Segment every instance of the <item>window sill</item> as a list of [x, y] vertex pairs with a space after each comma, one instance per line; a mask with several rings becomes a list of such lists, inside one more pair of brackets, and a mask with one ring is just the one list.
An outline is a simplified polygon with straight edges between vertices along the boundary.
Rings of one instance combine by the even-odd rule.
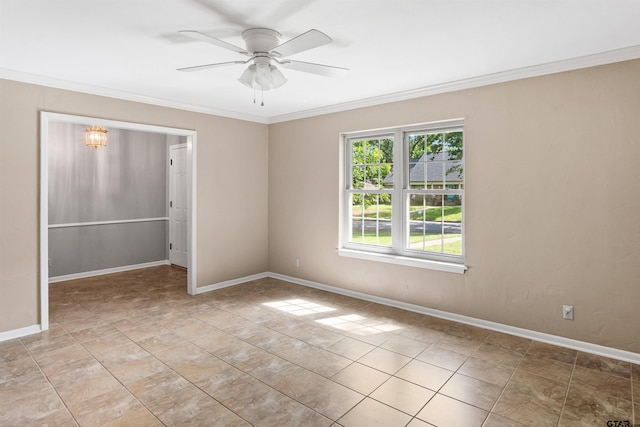
[[395, 264], [414, 267], [448, 272], [460, 274], [464, 274], [467, 268], [464, 264], [460, 264], [416, 258], [395, 255], [383, 254], [342, 248], [337, 250], [340, 256]]

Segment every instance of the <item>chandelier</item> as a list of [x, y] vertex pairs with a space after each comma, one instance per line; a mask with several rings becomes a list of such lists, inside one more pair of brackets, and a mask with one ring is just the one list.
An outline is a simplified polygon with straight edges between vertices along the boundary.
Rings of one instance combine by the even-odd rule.
[[92, 148], [96, 149], [100, 147], [105, 147], [107, 144], [107, 129], [102, 127], [96, 126], [91, 126], [86, 129], [85, 134], [85, 145]]

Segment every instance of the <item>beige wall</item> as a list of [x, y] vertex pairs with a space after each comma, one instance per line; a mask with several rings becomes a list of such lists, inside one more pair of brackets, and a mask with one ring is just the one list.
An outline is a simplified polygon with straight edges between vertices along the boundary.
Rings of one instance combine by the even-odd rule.
[[[640, 136], [640, 61], [629, 62], [535, 78], [273, 125], [265, 125], [13, 82], [0, 79], [0, 332], [38, 324], [38, 296], [39, 110], [197, 130], [198, 230], [198, 287], [269, 270], [326, 284], [519, 327], [640, 353], [637, 326], [640, 322], [638, 277], [640, 272], [640, 191]], [[338, 247], [339, 132], [441, 120], [464, 116], [466, 127], [466, 243], [468, 272], [461, 275], [338, 257]], [[561, 320], [561, 304], [575, 305], [576, 321]]]
[[[640, 217], [640, 60], [517, 81], [278, 124], [269, 126], [269, 250], [271, 271], [339, 287], [473, 317], [640, 353]], [[466, 244], [468, 272], [461, 275], [339, 257], [335, 251], [338, 246], [339, 132], [451, 119], [465, 117]], [[561, 304], [575, 305], [575, 321], [561, 320]], [[295, 258], [300, 258], [300, 268], [295, 267]]]
[[267, 236], [267, 221], [268, 131], [266, 125], [49, 88], [4, 80], [0, 80], [0, 220], [0, 332], [31, 326], [39, 323], [39, 245], [39, 111], [45, 111], [197, 130], [197, 285], [202, 286], [268, 271]]

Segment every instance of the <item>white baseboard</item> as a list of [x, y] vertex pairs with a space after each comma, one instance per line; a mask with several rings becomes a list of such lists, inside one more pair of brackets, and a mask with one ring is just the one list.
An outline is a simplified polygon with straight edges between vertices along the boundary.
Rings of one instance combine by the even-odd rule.
[[640, 364], [640, 354], [572, 339], [539, 332], [507, 325], [425, 307], [385, 298], [374, 296], [359, 292], [344, 289], [290, 276], [268, 272], [265, 276], [297, 284], [368, 301], [426, 315], [444, 319], [521, 337], [599, 355], [633, 363]]
[[7, 341], [13, 339], [38, 333], [42, 331], [41, 325], [35, 325], [31, 326], [2, 332], [0, 332], [0, 342]]
[[170, 260], [160, 260], [162, 261], [157, 261], [132, 265], [123, 266], [106, 269], [83, 272], [60, 276], [50, 277], [49, 280], [49, 284], [53, 283], [84, 278], [85, 278], [127, 271], [164, 265], [170, 265]]
[[[326, 291], [422, 314], [521, 337], [590, 353], [638, 364], [640, 364], [640, 354], [586, 342], [521, 328], [438, 310], [386, 298], [379, 297], [294, 277], [271, 272], [265, 272], [196, 288], [196, 294], [203, 293], [269, 277], [308, 287]], [[110, 269], [51, 278], [50, 283], [78, 278], [148, 267], [159, 265], [168, 265], [168, 261], [142, 264], [114, 269]], [[0, 342], [40, 332], [40, 324], [28, 327], [4, 332], [0, 332]]]
[[196, 288], [195, 295], [200, 294], [215, 290], [237, 285], [251, 281], [262, 279], [267, 277], [271, 277], [269, 273], [260, 273], [258, 274], [252, 275], [230, 280]]

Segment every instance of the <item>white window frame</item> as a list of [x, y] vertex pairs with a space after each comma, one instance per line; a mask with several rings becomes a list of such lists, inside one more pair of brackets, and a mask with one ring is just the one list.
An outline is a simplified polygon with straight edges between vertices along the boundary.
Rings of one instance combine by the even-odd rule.
[[[340, 182], [341, 192], [340, 238], [339, 255], [349, 257], [457, 273], [464, 273], [466, 267], [464, 263], [465, 257], [465, 230], [464, 173], [463, 176], [463, 189], [455, 190], [411, 189], [408, 181], [404, 182], [409, 170], [408, 147], [407, 138], [409, 134], [422, 132], [429, 133], [460, 131], [464, 132], [464, 119], [451, 120], [390, 128], [345, 133], [341, 135], [341, 166], [342, 174]], [[452, 192], [461, 196], [462, 216], [461, 224], [462, 242], [462, 256], [406, 249], [409, 236], [408, 203], [408, 193], [437, 194], [452, 194]], [[393, 189], [351, 189], [352, 178], [351, 173], [352, 153], [350, 142], [365, 139], [381, 139], [393, 136], [394, 146]], [[366, 193], [391, 193], [393, 215], [391, 220], [392, 246], [388, 247], [351, 242], [352, 223], [351, 194]], [[466, 146], [466, 135], [464, 135], [462, 165], [464, 171], [464, 162]]]

